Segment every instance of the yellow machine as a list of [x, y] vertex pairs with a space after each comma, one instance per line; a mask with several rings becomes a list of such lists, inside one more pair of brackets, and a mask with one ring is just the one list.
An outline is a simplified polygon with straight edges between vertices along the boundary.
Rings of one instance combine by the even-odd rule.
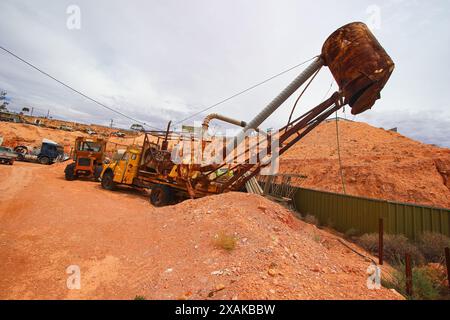
[[141, 149], [131, 146], [122, 154], [118, 152], [114, 155], [113, 159], [109, 164], [104, 164], [102, 174], [101, 172], [102, 182], [102, 186], [106, 189], [112, 190], [118, 184], [133, 185], [133, 180], [137, 177], [138, 168], [141, 157]]
[[156, 206], [163, 206], [179, 200], [183, 200], [189, 198], [196, 198], [211, 194], [216, 194], [220, 192], [219, 188], [214, 185], [205, 185], [205, 188], [195, 190], [191, 182], [195, 181], [202, 175], [192, 165], [180, 165], [174, 164], [171, 160], [171, 153], [168, 149], [169, 140], [174, 139], [168, 127], [167, 132], [146, 132], [143, 147], [135, 146], [130, 146], [124, 151], [116, 153], [110, 163], [104, 165], [101, 174], [101, 184], [104, 189], [110, 190], [114, 190], [117, 185], [125, 185], [137, 188], [142, 188], [151, 189], [150, 202]]
[[91, 177], [98, 181], [102, 168], [106, 147], [107, 141], [102, 139], [95, 138], [77, 137], [75, 141], [75, 146], [73, 150], [73, 157], [74, 161], [65, 167], [65, 180], [72, 181], [80, 177]]

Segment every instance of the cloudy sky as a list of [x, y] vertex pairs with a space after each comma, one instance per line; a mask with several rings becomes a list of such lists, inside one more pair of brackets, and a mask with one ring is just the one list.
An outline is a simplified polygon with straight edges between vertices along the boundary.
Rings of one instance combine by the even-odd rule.
[[[295, 0], [244, 0], [86, 1], [1, 0], [0, 5], [0, 45], [77, 89], [109, 106], [158, 128], [165, 127], [168, 120], [179, 121], [200, 110], [286, 69], [319, 54], [324, 40], [337, 28], [349, 22], [360, 21], [368, 23], [377, 37], [396, 63], [396, 70], [374, 109], [355, 118], [383, 128], [398, 127], [401, 133], [424, 142], [450, 147], [449, 60], [450, 1], [386, 0], [305, 1]], [[108, 124], [112, 118], [118, 126], [129, 127], [132, 122], [98, 106], [39, 73], [0, 50], [0, 88], [6, 90], [11, 101], [11, 109], [20, 110], [23, 106], [33, 107], [36, 114], [46, 114], [48, 109], [55, 118], [78, 120], [87, 123]], [[211, 111], [248, 121], [287, 85], [300, 72], [300, 67]], [[323, 69], [298, 108], [298, 115], [322, 101], [333, 82], [329, 69]], [[279, 127], [285, 125], [295, 97], [290, 100], [265, 123], [264, 127]], [[80, 9], [79, 30], [73, 14], [72, 4]], [[339, 116], [355, 119], [348, 110]], [[203, 119], [201, 114], [185, 124]]]

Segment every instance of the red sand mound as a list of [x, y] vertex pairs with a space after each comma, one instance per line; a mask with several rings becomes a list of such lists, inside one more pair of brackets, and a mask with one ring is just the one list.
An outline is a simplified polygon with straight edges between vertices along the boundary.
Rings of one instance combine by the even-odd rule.
[[[347, 193], [353, 195], [434, 206], [439, 207], [450, 208], [450, 149], [440, 148], [414, 141], [397, 133], [376, 128], [364, 123], [344, 121], [339, 121], [340, 141], [344, 180]], [[281, 172], [286, 173], [306, 174], [307, 179], [296, 182], [303, 187], [341, 193], [343, 190], [339, 168], [336, 135], [336, 127], [335, 120], [321, 125], [283, 156], [281, 162]]]

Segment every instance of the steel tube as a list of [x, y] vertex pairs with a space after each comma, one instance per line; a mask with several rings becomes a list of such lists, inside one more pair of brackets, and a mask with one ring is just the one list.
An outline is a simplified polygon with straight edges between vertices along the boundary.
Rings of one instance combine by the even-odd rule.
[[321, 57], [317, 57], [291, 84], [287, 87], [265, 108], [251, 121], [247, 125], [244, 129], [244, 133], [247, 130], [256, 129], [271, 115], [292, 95], [299, 89], [301, 85], [305, 83], [315, 72], [323, 66], [323, 62]]
[[296, 79], [292, 82], [270, 103], [252, 120], [248, 123], [246, 127], [231, 141], [227, 149], [226, 154], [227, 156], [233, 152], [235, 147], [236, 142], [242, 141], [245, 135], [248, 130], [255, 130], [268, 118], [291, 96], [318, 70], [324, 65], [324, 63], [321, 57], [317, 57]]
[[204, 120], [202, 126], [203, 131], [205, 132], [209, 129], [209, 125], [212, 120], [215, 119], [232, 124], [238, 126], [242, 127], [246, 127], [247, 123], [244, 121], [238, 120], [222, 115], [215, 113], [207, 116]]

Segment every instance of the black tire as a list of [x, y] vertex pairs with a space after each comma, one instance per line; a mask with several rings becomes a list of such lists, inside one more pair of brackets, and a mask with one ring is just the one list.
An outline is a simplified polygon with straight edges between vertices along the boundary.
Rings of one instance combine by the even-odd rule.
[[64, 172], [65, 172], [65, 179], [68, 181], [72, 181], [76, 179], [77, 177], [75, 171], [76, 164], [74, 163], [70, 163], [72, 164], [67, 165]]
[[162, 207], [172, 203], [173, 199], [173, 192], [171, 188], [169, 186], [165, 185], [156, 185], [151, 189], [150, 198], [150, 203], [156, 207]]
[[100, 181], [100, 177], [103, 169], [103, 166], [101, 165], [97, 165], [94, 169], [94, 177], [95, 181]]
[[51, 163], [50, 158], [49, 158], [45, 156], [41, 156], [43, 157], [39, 157], [38, 160], [40, 164], [45, 165], [49, 165]]
[[24, 161], [25, 160], [25, 156], [28, 152], [28, 148], [24, 146], [19, 146], [15, 148], [14, 149], [14, 153], [15, 151], [18, 155], [18, 158], [16, 158], [20, 161]]
[[112, 191], [115, 189], [116, 185], [116, 184], [113, 179], [114, 179], [114, 175], [112, 171], [106, 171], [103, 175], [101, 179], [101, 184], [104, 189]]

